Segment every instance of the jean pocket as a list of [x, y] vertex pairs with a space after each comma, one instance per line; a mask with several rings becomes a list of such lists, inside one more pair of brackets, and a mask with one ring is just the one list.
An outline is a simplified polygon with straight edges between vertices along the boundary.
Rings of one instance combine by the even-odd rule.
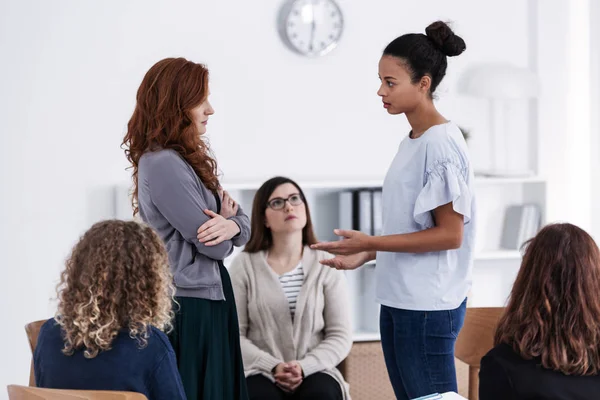
[[459, 336], [458, 335], [460, 329], [457, 329], [457, 322], [455, 318], [453, 310], [447, 310], [449, 325], [449, 331], [454, 339], [455, 339]]
[[453, 310], [447, 310], [450, 328], [450, 331], [452, 335], [456, 340], [462, 327], [464, 323], [464, 318], [466, 311], [466, 298], [465, 301], [457, 308]]

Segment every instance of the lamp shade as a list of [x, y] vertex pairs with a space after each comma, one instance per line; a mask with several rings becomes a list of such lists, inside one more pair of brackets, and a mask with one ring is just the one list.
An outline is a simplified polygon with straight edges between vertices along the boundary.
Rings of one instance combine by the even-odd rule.
[[458, 88], [462, 93], [474, 96], [495, 99], [520, 99], [537, 97], [539, 93], [540, 89], [539, 81], [537, 75], [528, 69], [506, 64], [484, 64], [468, 68], [459, 79]]

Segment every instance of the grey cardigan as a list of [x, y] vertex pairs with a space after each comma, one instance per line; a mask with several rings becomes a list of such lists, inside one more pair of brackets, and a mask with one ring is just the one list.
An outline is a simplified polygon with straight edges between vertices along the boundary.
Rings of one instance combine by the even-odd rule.
[[229, 269], [234, 290], [239, 322], [241, 347], [246, 377], [260, 374], [273, 381], [272, 369], [279, 363], [297, 360], [301, 366], [306, 377], [319, 371], [330, 375], [340, 384], [344, 400], [350, 400], [349, 387], [336, 366], [349, 355], [352, 344], [352, 332], [350, 320], [349, 297], [346, 280], [343, 272], [321, 265], [318, 260], [331, 257], [326, 253], [305, 247], [302, 260], [305, 277], [297, 301], [295, 317], [292, 322], [289, 305], [282, 287], [276, 274], [267, 263], [264, 250], [253, 254], [243, 252], [237, 256]]
[[231, 240], [225, 241], [215, 246], [206, 246], [197, 240], [197, 229], [211, 218], [203, 212], [207, 208], [217, 213], [217, 202], [213, 193], [205, 187], [191, 166], [174, 150], [164, 149], [143, 154], [138, 164], [138, 204], [141, 218], [156, 230], [165, 243], [169, 256], [169, 260], [175, 283], [177, 296], [201, 298], [212, 300], [225, 300], [218, 263], [233, 252], [233, 246], [242, 246], [248, 241], [250, 234], [250, 223], [240, 206], [236, 216], [230, 217], [240, 226], [240, 233]]

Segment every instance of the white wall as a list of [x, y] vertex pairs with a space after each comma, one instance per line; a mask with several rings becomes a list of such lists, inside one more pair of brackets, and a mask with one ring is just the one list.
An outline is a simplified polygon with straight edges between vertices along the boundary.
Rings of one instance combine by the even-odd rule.
[[[474, 62], [503, 61], [526, 67], [529, 57], [527, 3], [517, 0], [499, 2], [430, 0], [419, 2], [339, 0], [347, 23], [340, 47], [324, 59], [302, 59], [284, 48], [276, 33], [275, 19], [282, 0], [242, 1], [93, 1], [70, 0], [54, 1], [12, 0], [0, 2], [0, 104], [1, 162], [0, 253], [3, 276], [0, 286], [3, 354], [0, 358], [0, 389], [9, 383], [26, 384], [29, 370], [29, 353], [23, 328], [24, 323], [53, 315], [54, 285], [70, 247], [90, 224], [112, 214], [109, 187], [128, 180], [127, 165], [119, 145], [134, 104], [135, 92], [144, 73], [155, 61], [168, 56], [182, 56], [207, 64], [211, 70], [213, 101], [216, 113], [209, 127], [212, 143], [226, 180], [260, 179], [277, 173], [312, 179], [382, 177], [401, 137], [409, 130], [403, 118], [387, 117], [377, 96], [377, 63], [381, 50], [395, 36], [410, 31], [422, 31], [428, 23], [438, 18], [455, 21], [455, 30], [467, 40], [468, 52], [451, 61], [447, 79], [440, 89], [440, 109], [455, 121], [473, 129], [473, 156], [476, 166], [487, 163], [485, 143], [487, 120], [485, 103], [455, 95], [456, 82], [462, 70]], [[567, 141], [561, 137], [564, 126], [556, 97], [548, 92], [540, 105], [540, 116], [557, 116], [552, 143], [545, 150], [554, 151]], [[570, 172], [559, 171], [547, 154], [540, 162], [551, 178], [558, 177], [553, 191], [560, 198], [553, 203], [552, 216], [560, 218], [564, 204], [558, 185], [568, 180]], [[561, 56], [541, 72], [558, 93], [566, 92], [562, 80], [568, 68]], [[558, 0], [541, 8], [561, 27], [568, 23], [561, 11], [566, 1]], [[561, 30], [540, 23], [541, 35], [556, 34], [559, 45], [566, 45]], [[516, 115], [515, 132], [525, 133], [524, 113]], [[550, 61], [552, 52], [548, 48], [540, 57]]]
[[[550, 221], [556, 220], [572, 222], [591, 232], [600, 233], [600, 227], [593, 228], [592, 193], [598, 193], [597, 180], [600, 176], [597, 152], [599, 133], [596, 125], [594, 130], [590, 129], [591, 123], [597, 121], [597, 109], [591, 109], [591, 84], [597, 82], [598, 72], [592, 74], [590, 70], [590, 54], [597, 54], [597, 50], [590, 46], [591, 11], [598, 8], [588, 0], [571, 1], [565, 0], [554, 0], [550, 2], [539, 0], [539, 31], [540, 45], [538, 49], [538, 69], [542, 84], [543, 95], [540, 101], [539, 126], [541, 139], [541, 169], [549, 179], [548, 198], [548, 215]], [[595, 53], [590, 53], [590, 49], [594, 49]]]

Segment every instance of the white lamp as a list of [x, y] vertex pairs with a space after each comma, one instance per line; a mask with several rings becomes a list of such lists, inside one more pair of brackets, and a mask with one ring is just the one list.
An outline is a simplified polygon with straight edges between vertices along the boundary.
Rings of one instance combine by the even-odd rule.
[[508, 160], [509, 150], [508, 145], [515, 142], [509, 140], [510, 133], [506, 130], [508, 114], [508, 105], [511, 100], [536, 98], [539, 94], [540, 87], [537, 75], [528, 69], [506, 64], [483, 64], [468, 69], [461, 77], [459, 81], [459, 91], [468, 95], [488, 99], [490, 108], [491, 144], [491, 170], [484, 173], [488, 175], [499, 176], [531, 175], [532, 171], [515, 170]]

